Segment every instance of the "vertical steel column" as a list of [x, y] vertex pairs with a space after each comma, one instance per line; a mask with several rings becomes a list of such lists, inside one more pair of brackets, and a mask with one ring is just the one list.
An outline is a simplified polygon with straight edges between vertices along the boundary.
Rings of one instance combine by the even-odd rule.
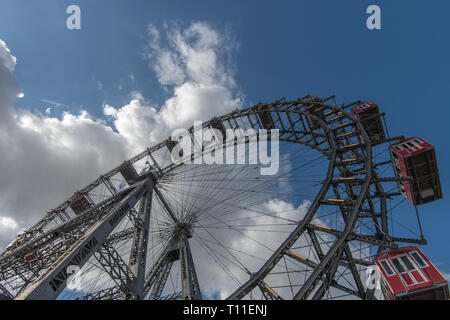
[[148, 238], [151, 214], [153, 192], [153, 188], [150, 188], [141, 200], [139, 210], [137, 222], [135, 228], [135, 229], [129, 262], [129, 267], [134, 277], [129, 285], [129, 287], [133, 294], [133, 298], [139, 300], [143, 298], [143, 292], [145, 276], [145, 271], [147, 252]]
[[192, 257], [187, 235], [183, 233], [179, 237], [180, 262], [183, 297], [186, 300], [202, 300], [202, 298], [194, 264]]

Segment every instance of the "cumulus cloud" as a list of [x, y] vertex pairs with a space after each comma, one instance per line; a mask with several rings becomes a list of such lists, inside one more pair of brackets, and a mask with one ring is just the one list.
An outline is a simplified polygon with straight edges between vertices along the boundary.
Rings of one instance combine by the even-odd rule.
[[126, 139], [114, 132], [112, 128], [104, 125], [103, 121], [92, 118], [86, 111], [78, 115], [66, 113], [59, 119], [41, 115], [12, 107], [13, 98], [20, 89], [12, 73], [10, 68], [6, 68], [3, 59], [0, 64], [0, 81], [2, 90], [9, 87], [16, 89], [9, 95], [1, 95], [0, 108], [0, 147], [2, 151], [0, 166], [0, 213], [3, 225], [8, 222], [7, 227], [2, 227], [0, 242], [2, 247], [13, 238], [20, 229], [27, 228], [40, 217], [43, 213], [56, 206], [66, 198], [105, 171], [115, 166], [128, 156], [130, 150], [127, 146]]
[[106, 170], [113, 167], [122, 161], [128, 155], [124, 138], [115, 133], [111, 128], [92, 118], [85, 111], [79, 115], [66, 114], [60, 119], [45, 117], [22, 110], [16, 110], [10, 117], [14, 120], [6, 126], [0, 126], [0, 148], [4, 150], [0, 164], [0, 180], [4, 183], [0, 185], [0, 213], [14, 219], [22, 227], [26, 227], [49, 209], [56, 206], [75, 191]]
[[8, 242], [10, 234], [18, 231], [19, 227], [15, 220], [9, 217], [0, 217], [0, 243], [7, 242]]
[[0, 60], [2, 61], [3, 67], [4, 67], [10, 71], [14, 71], [16, 64], [17, 60], [15, 56], [12, 55], [10, 49], [9, 49], [4, 41], [0, 40]]
[[13, 108], [12, 106], [15, 99], [21, 92], [21, 88], [19, 83], [13, 74], [16, 64], [16, 58], [11, 53], [9, 49], [4, 42], [0, 40], [0, 122], [3, 126], [11, 121], [11, 112]]
[[113, 118], [115, 126], [120, 134], [127, 138], [130, 143], [139, 147], [158, 142], [172, 133], [174, 129], [191, 127], [195, 120], [206, 120], [215, 115], [224, 114], [241, 106], [243, 97], [235, 82], [233, 65], [229, 63], [230, 58], [237, 47], [236, 42], [231, 40], [227, 34], [223, 35], [205, 23], [197, 22], [184, 29], [176, 24], [166, 25], [160, 30], [154, 25], [149, 25], [148, 34], [150, 39], [145, 56], [151, 69], [153, 69], [159, 82], [171, 95], [161, 106], [153, 105], [138, 93], [134, 93], [129, 104], [118, 108], [108, 105], [104, 106], [104, 114]]
[[[48, 210], [54, 207], [102, 173], [120, 164], [123, 160], [168, 137], [175, 128], [191, 127], [194, 120], [205, 120], [216, 114], [225, 113], [240, 106], [242, 97], [234, 80], [234, 73], [228, 63], [229, 57], [236, 46], [231, 45], [227, 37], [205, 23], [198, 22], [184, 28], [179, 25], [164, 26], [160, 31], [156, 26], [149, 26], [149, 44], [146, 51], [146, 61], [169, 96], [166, 101], [158, 105], [138, 92], [133, 92], [129, 103], [123, 106], [103, 105], [103, 111], [106, 117], [113, 120], [111, 126], [105, 120], [94, 118], [85, 110], [79, 114], [65, 113], [59, 118], [52, 117], [50, 107], [42, 115], [13, 107], [15, 100], [23, 96], [21, 86], [13, 74], [17, 60], [4, 42], [0, 40], [0, 146], [2, 153], [0, 164], [0, 214], [2, 225], [0, 243], [1, 248], [21, 229], [27, 228]], [[135, 81], [134, 75], [130, 74], [129, 81]]]
[[166, 139], [170, 134], [166, 126], [162, 123], [160, 115], [156, 105], [150, 104], [139, 92], [133, 92], [131, 101], [128, 104], [117, 109], [110, 105], [104, 105], [103, 110], [105, 115], [114, 119], [114, 126], [120, 136], [126, 140], [127, 145], [132, 146], [135, 152], [141, 151], [152, 144], [159, 142], [163, 139]]

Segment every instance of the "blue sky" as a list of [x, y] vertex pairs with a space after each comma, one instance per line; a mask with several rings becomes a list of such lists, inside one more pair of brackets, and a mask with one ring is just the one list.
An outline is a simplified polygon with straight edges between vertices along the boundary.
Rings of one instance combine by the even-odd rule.
[[[430, 244], [424, 250], [436, 264], [442, 264], [442, 271], [450, 274], [450, 252], [446, 247], [449, 242], [450, 208], [447, 196], [450, 176], [447, 126], [450, 74], [447, 16], [450, 6], [449, 1], [369, 1], [359, 0], [337, 1], [330, 0], [312, 1], [143, 1], [93, 0], [81, 1], [46, 0], [40, 1], [2, 0], [0, 4], [0, 37], [18, 59], [15, 74], [22, 86], [25, 97], [17, 102], [17, 106], [37, 112], [44, 112], [49, 105], [40, 99], [56, 101], [71, 107], [57, 109], [77, 113], [83, 108], [96, 117], [104, 117], [101, 105], [108, 104], [118, 107], [130, 102], [130, 92], [136, 90], [156, 104], [162, 104], [171, 94], [161, 86], [143, 56], [148, 41], [147, 30], [150, 23], [158, 26], [171, 20], [186, 25], [194, 21], [204, 21], [220, 31], [229, 34], [239, 46], [233, 53], [232, 59], [236, 83], [245, 98], [245, 105], [277, 99], [281, 97], [296, 98], [310, 93], [321, 96], [336, 94], [339, 103], [362, 99], [375, 100], [386, 115], [391, 135], [419, 136], [435, 145], [444, 195], [442, 200], [420, 207], [424, 232]], [[79, 4], [82, 15], [82, 30], [68, 30], [65, 26], [67, 5]], [[368, 30], [365, 25], [367, 17], [366, 9], [371, 3], [381, 6], [382, 30]]]

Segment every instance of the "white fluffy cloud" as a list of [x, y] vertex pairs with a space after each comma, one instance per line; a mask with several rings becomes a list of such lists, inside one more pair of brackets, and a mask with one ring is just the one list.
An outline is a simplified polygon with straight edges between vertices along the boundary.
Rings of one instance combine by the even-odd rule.
[[134, 94], [131, 102], [127, 105], [120, 108], [109, 106], [104, 106], [104, 113], [114, 119], [114, 124], [120, 134], [124, 136], [134, 145], [141, 147], [149, 144], [158, 142], [172, 133], [174, 129], [191, 127], [195, 120], [207, 120], [213, 116], [226, 113], [242, 105], [242, 95], [237, 88], [234, 78], [234, 68], [229, 63], [230, 57], [237, 46], [225, 35], [220, 34], [205, 23], [196, 22], [183, 30], [177, 25], [164, 25], [162, 32], [153, 25], [149, 25], [149, 43], [146, 54], [146, 58], [149, 62], [149, 67], [154, 70], [160, 84], [172, 94], [160, 107], [152, 105], [139, 94]]
[[8, 217], [0, 217], [0, 243], [3, 242], [7, 242], [9, 239], [9, 235], [13, 233], [18, 231], [18, 226], [16, 222], [12, 218]]
[[103, 120], [94, 118], [85, 111], [77, 115], [67, 112], [60, 118], [51, 117], [51, 109], [41, 115], [15, 108], [14, 101], [23, 94], [20, 85], [13, 74], [17, 61], [4, 42], [0, 40], [0, 146], [2, 153], [0, 164], [0, 216], [1, 247], [11, 240], [19, 230], [28, 227], [47, 211], [98, 176], [145, 148], [168, 137], [174, 129], [192, 126], [194, 120], [206, 120], [215, 114], [225, 113], [238, 107], [242, 99], [234, 80], [233, 68], [227, 66], [231, 52], [235, 48], [226, 37], [205, 23], [196, 22], [184, 29], [176, 25], [164, 26], [160, 32], [154, 25], [149, 27], [149, 43], [146, 59], [160, 83], [171, 96], [161, 105], [153, 104], [138, 92], [134, 92], [129, 103], [123, 106], [103, 105], [103, 113], [113, 121], [113, 127]]
[[2, 60], [2, 63], [5, 68], [12, 72], [15, 68], [17, 60], [15, 56], [12, 55], [10, 49], [9, 49], [4, 41], [0, 40], [0, 60]]

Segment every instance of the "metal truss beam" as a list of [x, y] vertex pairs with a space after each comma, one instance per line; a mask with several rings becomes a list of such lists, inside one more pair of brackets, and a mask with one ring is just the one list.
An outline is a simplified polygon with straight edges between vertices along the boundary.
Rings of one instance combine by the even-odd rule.
[[78, 300], [117, 300], [123, 297], [123, 292], [117, 287], [113, 287], [111, 288], [103, 289], [96, 292], [90, 293], [77, 299]]
[[[156, 300], [161, 299], [161, 295], [171, 271], [173, 262], [172, 261], [168, 261], [168, 262], [164, 264], [160, 271], [158, 272], [151, 292], [149, 298], [149, 300]], [[180, 292], [181, 296], [182, 298], [182, 292]]]
[[324, 255], [323, 251], [321, 247], [316, 234], [314, 230], [310, 228], [308, 228], [307, 231], [309, 235], [312, 242], [314, 248], [319, 259], [322, 259]]
[[348, 244], [347, 242], [344, 247], [344, 252], [347, 259], [349, 263], [349, 269], [350, 269], [358, 290], [359, 296], [360, 297], [364, 299], [365, 295], [365, 289], [363, 285], [353, 257], [352, 253]]
[[119, 203], [135, 190], [142, 185], [142, 182], [123, 190], [116, 195], [110, 198], [105, 200], [68, 221], [62, 224], [57, 226], [41, 235], [26, 242], [12, 250], [5, 252], [0, 258], [0, 273], [7, 267], [18, 267], [15, 263], [20, 264], [18, 259], [26, 254], [30, 254], [35, 253], [44, 248], [49, 251], [45, 253], [51, 258], [56, 256], [56, 250], [60, 247], [51, 244], [60, 239], [66, 241], [66, 245], [69, 245], [72, 240], [78, 237], [77, 232], [81, 234], [94, 223], [105, 216]]
[[[347, 241], [343, 246], [343, 253], [342, 257], [345, 256], [346, 258], [346, 267], [350, 269], [353, 277], [358, 289], [358, 296], [364, 299], [365, 291], [362, 285], [360, 277], [348, 243]], [[344, 180], [350, 182], [345, 184], [345, 192], [348, 197], [352, 198], [356, 198], [356, 196], [353, 188], [352, 177], [348, 181], [348, 176], [349, 170], [345, 167], [338, 167]], [[337, 259], [337, 264], [330, 269], [327, 275], [327, 286], [332, 285], [333, 282], [338, 282], [333, 278], [336, 272], [339, 264], [343, 265], [343, 261], [341, 259]], [[319, 290], [314, 296], [313, 299], [321, 299], [325, 293], [326, 290], [324, 282]], [[347, 218], [348, 212], [340, 205], [340, 211], [344, 221], [347, 223]], [[333, 188], [336, 198], [340, 199], [341, 195], [336, 184]], [[357, 158], [361, 159], [365, 158], [360, 153], [356, 151], [355, 153]], [[377, 228], [377, 232], [379, 230], [378, 223], [377, 219], [375, 217], [373, 220]], [[371, 211], [374, 212], [373, 207], [371, 200], [368, 201], [371, 206]], [[349, 143], [348, 138], [344, 138], [347, 140], [347, 144]]]
[[127, 299], [131, 299], [135, 298], [134, 293], [129, 285], [135, 280], [135, 276], [132, 271], [128, 266], [121, 256], [111, 244], [105, 242], [97, 251], [94, 255], [100, 265], [104, 271], [106, 271]]
[[55, 299], [65, 287], [68, 276], [66, 268], [70, 265], [75, 265], [81, 268], [85, 263], [106, 240], [108, 236], [114, 229], [127, 213], [147, 191], [153, 187], [153, 183], [151, 178], [137, 184], [129, 194], [107, 214], [88, 228], [85, 233], [73, 234], [74, 242], [61, 256], [21, 293], [15, 299]]
[[145, 278], [145, 281], [143, 289], [143, 295], [146, 296], [150, 291], [158, 279], [158, 275], [162, 274], [165, 269], [168, 268], [167, 265], [172, 263], [176, 257], [170, 256], [169, 258], [169, 253], [177, 249], [178, 242], [176, 238], [172, 238], [174, 239], [169, 240], [167, 245], [163, 249], [161, 253], [152, 267], [148, 272]]
[[114, 233], [109, 236], [107, 240], [110, 244], [114, 244], [131, 239], [133, 236], [136, 228], [132, 227], [131, 228], [125, 229], [121, 231]]
[[283, 300], [281, 296], [278, 294], [263, 281], [262, 280], [258, 282], [258, 286], [261, 291], [266, 299], [269, 300]]
[[[394, 242], [394, 238], [390, 241], [380, 240], [377, 236], [369, 235], [356, 234], [351, 231], [347, 237], [347, 241], [357, 241], [364, 242], [370, 244], [379, 246], [382, 245], [388, 248], [395, 249], [398, 247]], [[308, 225], [307, 228], [335, 235], [338, 238], [344, 235], [343, 231], [341, 231], [317, 225]]]
[[314, 270], [300, 290], [295, 294], [294, 299], [305, 299], [322, 275], [327, 265], [334, 260], [339, 259], [341, 250], [344, 243], [349, 235], [353, 230], [354, 225], [356, 222], [359, 211], [359, 209], [364, 201], [372, 178], [371, 145], [370, 140], [359, 121], [355, 121], [357, 129], [361, 131], [361, 135], [365, 144], [366, 160], [365, 166], [366, 174], [365, 180], [360, 189], [360, 193], [345, 220], [346, 224], [344, 230], [336, 241], [328, 251], [315, 270]]
[[178, 300], [182, 299], [183, 294], [181, 293], [183, 292], [177, 292], [164, 296], [160, 297], [159, 300]]
[[322, 284], [314, 294], [311, 300], [317, 300], [322, 299], [333, 282], [338, 282], [334, 280], [334, 278], [336, 273], [339, 265], [340, 256], [342, 255], [343, 250], [341, 247], [338, 252], [334, 258], [330, 262], [326, 269], [325, 268], [323, 274], [321, 277], [317, 277], [314, 284], [310, 286], [309, 290], [307, 290], [305, 294], [305, 298], [309, 296], [309, 295], [313, 290], [316, 286], [316, 284], [320, 281], [322, 277]]

